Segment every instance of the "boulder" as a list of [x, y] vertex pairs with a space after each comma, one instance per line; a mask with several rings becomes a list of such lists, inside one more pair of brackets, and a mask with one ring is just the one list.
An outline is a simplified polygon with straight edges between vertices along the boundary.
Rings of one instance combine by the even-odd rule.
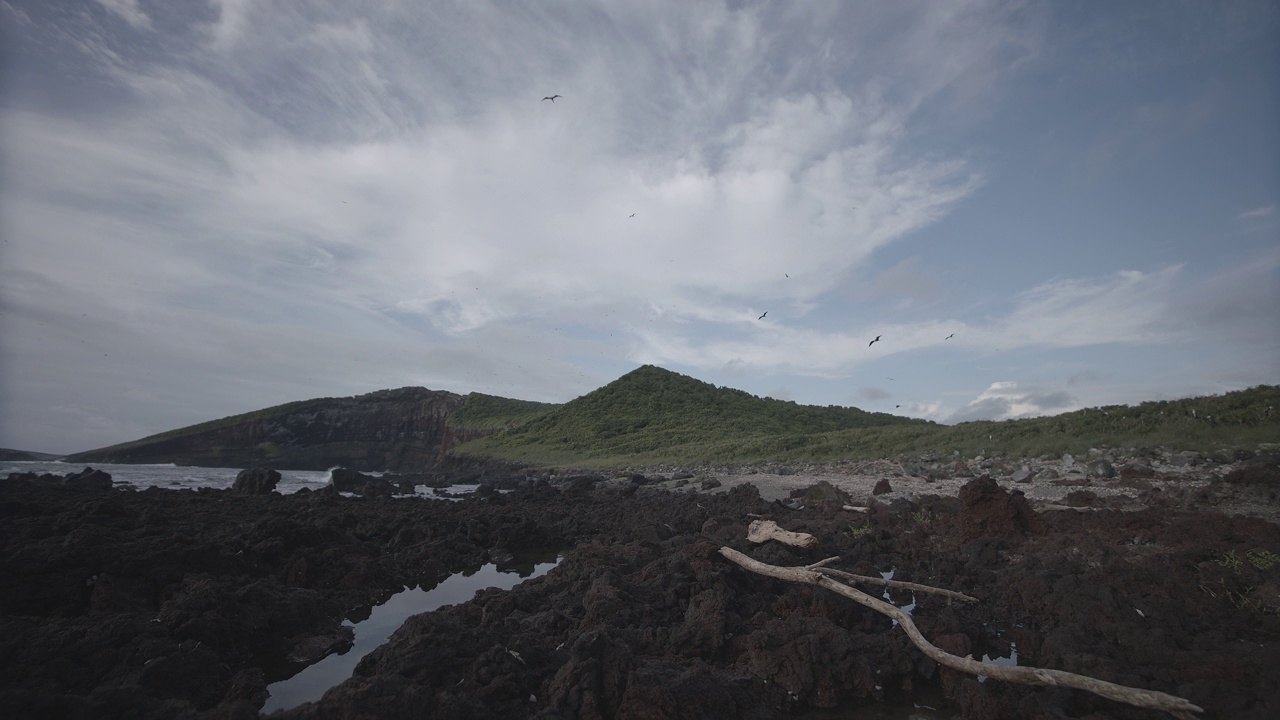
[[892, 492], [892, 488], [887, 478], [883, 478], [877, 482], [873, 489], [873, 495], [877, 495], [886, 494]]
[[701, 483], [701, 489], [705, 491], [721, 487], [722, 485], [721, 481], [714, 477], [705, 477]]
[[395, 487], [385, 480], [378, 477], [369, 477], [361, 486], [357, 492], [363, 497], [370, 498], [386, 498], [391, 497], [394, 493]]
[[1096, 478], [1109, 479], [1116, 476], [1116, 472], [1114, 467], [1111, 462], [1105, 459], [1097, 459], [1089, 462], [1087, 466], [1089, 475]]
[[111, 475], [103, 471], [88, 467], [77, 473], [70, 473], [61, 481], [63, 485], [77, 489], [88, 490], [109, 490], [113, 487]]
[[1122, 466], [1119, 470], [1119, 477], [1123, 480], [1128, 480], [1140, 478], [1152, 478], [1156, 476], [1155, 470], [1147, 465], [1135, 462], [1130, 462]]
[[281, 477], [280, 473], [270, 468], [261, 467], [243, 470], [238, 473], [232, 487], [233, 491], [251, 494], [267, 495], [273, 492]]
[[1044, 525], [1020, 491], [1006, 492], [991, 476], [985, 475], [968, 483], [961, 488], [959, 498], [961, 503], [960, 520], [962, 528], [962, 539], [966, 542], [992, 536], [1015, 537], [1039, 530]]
[[1223, 482], [1236, 484], [1280, 486], [1280, 454], [1274, 455], [1263, 455], [1238, 463], [1221, 478]]
[[1035, 473], [1031, 470], [1029, 466], [1024, 466], [1014, 473], [1012, 477], [1013, 482], [1022, 484], [1029, 483], [1035, 477]]
[[354, 470], [343, 468], [334, 468], [330, 474], [330, 486], [339, 492], [359, 492], [367, 482], [375, 478]]
[[806, 488], [791, 492], [790, 497], [796, 499], [806, 506], [838, 510], [845, 506], [855, 504], [847, 492], [836, 487], [826, 480], [822, 480]]

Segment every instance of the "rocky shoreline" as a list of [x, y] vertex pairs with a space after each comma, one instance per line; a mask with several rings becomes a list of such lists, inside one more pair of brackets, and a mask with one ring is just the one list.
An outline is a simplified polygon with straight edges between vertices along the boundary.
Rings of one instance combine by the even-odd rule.
[[[284, 712], [280, 717], [765, 718], [905, 698], [940, 685], [958, 718], [1146, 719], [1161, 716], [1074, 691], [984, 682], [937, 668], [886, 618], [829, 593], [752, 576], [718, 556], [723, 545], [776, 565], [803, 565], [837, 555], [840, 569], [949, 588], [979, 597], [972, 607], [916, 596], [913, 617], [926, 636], [951, 653], [1008, 657], [1015, 647], [1019, 661], [1180, 695], [1204, 707], [1209, 718], [1271, 718], [1280, 712], [1280, 526], [1277, 522], [1280, 459], [1264, 448], [1255, 456], [1193, 456], [1140, 450], [1069, 459], [920, 459], [801, 468], [644, 470], [621, 474], [543, 473], [474, 466], [433, 475], [433, 482], [480, 481], [481, 491], [453, 502], [401, 496], [365, 482], [349, 496], [336, 491], [272, 494], [268, 474], [230, 491], [111, 490], [82, 472], [75, 481], [12, 477], [0, 483], [0, 712], [8, 717], [257, 718], [269, 682], [350, 643], [344, 623], [407, 586], [431, 587], [446, 577], [533, 547], [565, 548], [564, 560], [551, 572], [507, 591], [485, 590], [468, 602], [415, 616], [321, 700]], [[745, 541], [751, 519], [766, 518], [820, 539], [812, 550]], [[890, 598], [901, 607], [914, 599], [895, 590]]]

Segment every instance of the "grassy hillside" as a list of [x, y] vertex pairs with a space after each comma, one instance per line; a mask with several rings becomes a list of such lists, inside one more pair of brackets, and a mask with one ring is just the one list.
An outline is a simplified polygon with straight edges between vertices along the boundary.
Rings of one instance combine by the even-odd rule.
[[467, 395], [461, 407], [449, 415], [447, 423], [452, 428], [482, 429], [510, 427], [520, 425], [537, 416], [560, 407], [560, 405], [513, 399], [472, 392]]
[[758, 443], [763, 448], [772, 448], [775, 439], [886, 426], [933, 426], [927, 422], [840, 406], [816, 407], [754, 396], [742, 391], [717, 386], [652, 366], [644, 366], [597, 390], [530, 418], [520, 426], [461, 446], [455, 453], [540, 464], [601, 464], [660, 461], [697, 455], [722, 443]]
[[949, 426], [838, 407], [813, 407], [755, 397], [740, 391], [717, 387], [647, 365], [596, 391], [534, 418], [521, 427], [461, 446], [455, 453], [543, 465], [614, 466], [660, 464], [734, 464], [860, 460], [930, 452], [942, 454], [1031, 456], [1082, 453], [1092, 447], [1167, 447], [1182, 450], [1210, 451], [1225, 448], [1255, 448], [1262, 443], [1280, 443], [1280, 386], [1263, 386], [1216, 396], [1087, 409], [1050, 417], [992, 422], [972, 422]]

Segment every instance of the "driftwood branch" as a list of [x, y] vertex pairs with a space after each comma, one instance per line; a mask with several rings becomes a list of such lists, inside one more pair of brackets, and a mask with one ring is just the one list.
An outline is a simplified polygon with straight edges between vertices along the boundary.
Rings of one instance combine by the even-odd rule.
[[933, 645], [919, 632], [909, 614], [894, 606], [838, 581], [825, 573], [833, 571], [820, 567], [780, 567], [759, 562], [731, 548], [721, 547], [720, 554], [750, 572], [787, 581], [823, 587], [896, 620], [914, 644], [926, 655], [941, 665], [966, 673], [1021, 684], [1074, 688], [1134, 706], [1167, 711], [1176, 717], [1190, 720], [1192, 712], [1203, 712], [1202, 708], [1182, 698], [1160, 692], [1128, 687], [1059, 670], [989, 665], [967, 657], [962, 658], [948, 653]]
[[847, 583], [858, 583], [876, 585], [922, 593], [933, 594], [968, 603], [978, 603], [978, 598], [954, 591], [934, 587], [910, 582], [890, 580], [878, 577], [856, 575], [843, 571], [824, 567], [840, 558], [833, 557], [808, 565], [804, 569], [816, 571], [829, 576], [843, 580]]
[[809, 548], [818, 544], [818, 539], [809, 534], [793, 532], [784, 530], [775, 522], [771, 520], [755, 520], [749, 526], [747, 540], [754, 543], [763, 543], [773, 539], [787, 545], [803, 548]]

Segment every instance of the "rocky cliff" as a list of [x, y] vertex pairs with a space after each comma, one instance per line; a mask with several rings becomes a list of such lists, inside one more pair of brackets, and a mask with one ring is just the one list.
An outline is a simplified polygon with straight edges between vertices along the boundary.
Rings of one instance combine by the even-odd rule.
[[449, 414], [464, 404], [464, 396], [415, 386], [344, 398], [326, 398], [297, 402], [175, 430], [139, 440], [66, 456], [67, 463], [165, 463], [218, 467], [247, 467], [265, 465], [280, 469], [321, 470], [339, 466], [360, 470], [418, 470], [434, 464], [440, 456]]

